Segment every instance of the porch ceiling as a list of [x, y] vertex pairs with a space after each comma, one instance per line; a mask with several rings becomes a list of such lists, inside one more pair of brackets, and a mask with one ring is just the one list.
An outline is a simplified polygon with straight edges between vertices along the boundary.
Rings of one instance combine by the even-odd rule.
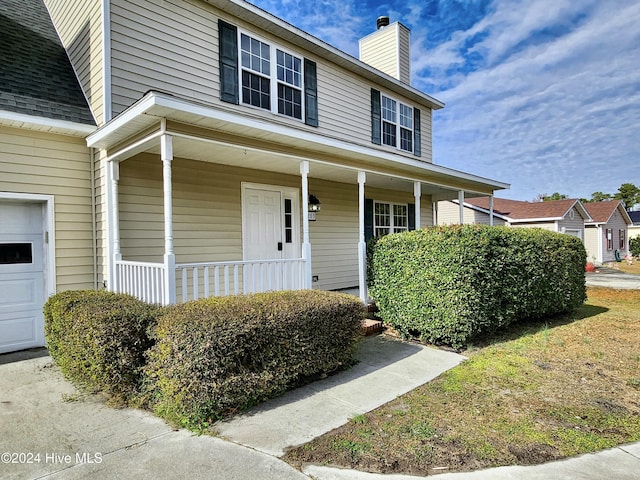
[[121, 161], [143, 151], [160, 155], [160, 135], [165, 133], [173, 136], [173, 152], [176, 157], [294, 175], [299, 175], [300, 160], [310, 161], [310, 177], [351, 184], [357, 183], [357, 171], [367, 171], [367, 186], [413, 192], [414, 181], [422, 182], [422, 195], [433, 195], [436, 200], [457, 198], [457, 190], [465, 190], [466, 196], [487, 195], [496, 190], [508, 188], [508, 184], [491, 180], [396, 154], [320, 136], [316, 133], [286, 125], [269, 123], [260, 117], [252, 118], [219, 108], [213, 108], [151, 91], [137, 103], [87, 138], [88, 146], [105, 149], [112, 160]]

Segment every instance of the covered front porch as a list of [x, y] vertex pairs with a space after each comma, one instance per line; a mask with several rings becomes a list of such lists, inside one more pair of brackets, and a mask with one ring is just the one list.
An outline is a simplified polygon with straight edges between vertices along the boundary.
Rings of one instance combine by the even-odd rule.
[[[380, 205], [390, 205], [395, 214], [398, 231], [435, 224], [438, 200], [491, 194], [504, 185], [398, 155], [328, 139], [306, 131], [270, 124], [152, 92], [88, 138], [88, 144], [101, 150], [107, 208], [104, 212], [106, 232], [104, 259], [108, 289], [128, 293], [151, 303], [168, 304], [211, 296], [311, 288], [339, 289], [357, 286], [360, 299], [367, 301], [366, 270], [366, 238], [372, 234], [368, 208], [374, 198]], [[314, 199], [320, 200], [320, 211], [313, 204]]]

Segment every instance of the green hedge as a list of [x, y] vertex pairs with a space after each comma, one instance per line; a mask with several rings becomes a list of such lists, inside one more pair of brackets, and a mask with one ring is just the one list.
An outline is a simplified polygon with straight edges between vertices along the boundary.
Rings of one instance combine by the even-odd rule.
[[151, 381], [151, 403], [157, 413], [172, 423], [193, 428], [282, 393], [292, 386], [318, 375], [331, 372], [351, 362], [355, 340], [359, 335], [364, 309], [357, 297], [325, 291], [306, 290], [295, 292], [277, 292], [251, 295], [212, 298], [184, 303], [168, 308], [158, 320], [155, 346], [151, 349], [146, 373]]
[[76, 385], [93, 392], [101, 391], [116, 396], [127, 398], [138, 393], [142, 382], [142, 368], [145, 363], [145, 353], [152, 343], [147, 334], [148, 328], [154, 323], [158, 308], [147, 304], [131, 296], [104, 291], [88, 291], [68, 291], [56, 294], [49, 298], [44, 307], [45, 334], [50, 354], [65, 376]]
[[479, 334], [493, 331], [514, 322], [541, 318], [575, 309], [585, 301], [586, 295], [584, 271], [586, 252], [579, 238], [539, 229], [496, 227], [477, 225], [454, 225], [443, 227], [436, 227], [383, 237], [376, 245], [374, 257], [374, 277], [371, 291], [384, 321], [408, 337], [416, 335], [429, 342], [460, 347]]
[[640, 237], [635, 237], [629, 240], [629, 249], [632, 256], [636, 257], [640, 257]]

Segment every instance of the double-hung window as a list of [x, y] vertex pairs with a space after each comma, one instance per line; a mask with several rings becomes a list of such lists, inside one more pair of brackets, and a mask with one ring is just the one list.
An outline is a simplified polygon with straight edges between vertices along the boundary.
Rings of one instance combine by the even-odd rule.
[[413, 152], [413, 140], [414, 136], [413, 125], [413, 108], [389, 97], [381, 95], [382, 136], [382, 144], [395, 147], [408, 152]]
[[609, 228], [608, 227], [605, 231], [606, 247], [608, 251], [613, 250], [614, 241], [613, 240], [613, 229]]
[[408, 208], [408, 204], [400, 204], [381, 202], [376, 201], [374, 204], [374, 221], [373, 230], [374, 236], [378, 237], [386, 234], [403, 232], [409, 230]]
[[277, 95], [278, 101], [278, 113], [299, 119], [302, 119], [302, 60], [295, 56], [280, 50], [276, 50], [277, 62], [277, 71], [278, 91]]
[[314, 127], [318, 127], [317, 66], [314, 61], [283, 49], [248, 32], [242, 32], [236, 26], [218, 19], [219, 39], [220, 97], [222, 101], [234, 104], [250, 105], [273, 113], [301, 120], [306, 124]]
[[619, 249], [622, 250], [626, 249], [626, 234], [625, 230], [621, 229], [619, 231]]
[[302, 59], [246, 34], [240, 33], [242, 103], [269, 110], [276, 113], [302, 120], [303, 112], [302, 92], [303, 74], [303, 63]]
[[420, 108], [410, 106], [382, 93], [375, 88], [371, 88], [371, 140], [373, 144], [390, 146], [406, 152], [410, 152], [419, 157], [422, 153], [421, 116]]

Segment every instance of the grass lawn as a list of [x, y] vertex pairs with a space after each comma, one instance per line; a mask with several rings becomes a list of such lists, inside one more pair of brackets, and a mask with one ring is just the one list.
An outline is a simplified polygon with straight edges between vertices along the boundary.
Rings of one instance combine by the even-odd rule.
[[628, 265], [625, 261], [618, 263], [617, 262], [618, 268], [621, 272], [622, 272], [640, 275], [640, 261], [636, 260], [635, 259], [632, 265]]
[[640, 440], [640, 292], [589, 288], [587, 302], [573, 314], [511, 329], [503, 336], [472, 346], [464, 353], [469, 359], [431, 382], [367, 414], [354, 417], [348, 424], [287, 453], [285, 460], [299, 466], [304, 463], [340, 466], [373, 472], [414, 474], [421, 475], [454, 471], [465, 471], [502, 465], [539, 463]]

